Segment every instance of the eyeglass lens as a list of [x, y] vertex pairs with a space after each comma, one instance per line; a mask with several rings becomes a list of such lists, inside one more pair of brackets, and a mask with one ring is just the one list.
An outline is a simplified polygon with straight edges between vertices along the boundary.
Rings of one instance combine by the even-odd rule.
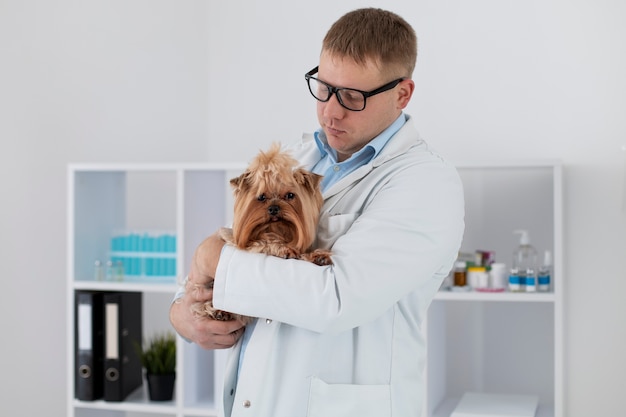
[[[355, 90], [344, 88], [334, 90], [339, 102], [345, 107], [350, 110], [361, 111], [365, 106], [365, 97], [362, 92]], [[329, 100], [333, 92], [333, 89], [324, 83], [310, 76], [308, 80], [310, 90], [314, 97], [318, 100], [325, 102]]]

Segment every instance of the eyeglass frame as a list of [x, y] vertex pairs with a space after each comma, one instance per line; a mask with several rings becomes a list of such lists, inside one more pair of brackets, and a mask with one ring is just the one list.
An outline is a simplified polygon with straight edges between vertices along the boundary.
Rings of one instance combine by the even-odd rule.
[[[312, 76], [319, 71], [319, 66], [317, 66], [305, 74], [305, 78], [309, 90], [312, 96], [317, 100], [321, 102], [328, 102], [334, 94], [337, 98], [340, 105], [346, 109], [352, 111], [361, 111], [365, 110], [367, 98], [395, 88], [399, 83], [407, 79], [406, 77], [402, 77], [385, 84], [382, 86], [370, 91], [365, 91], [353, 88], [337, 87], [331, 85]], [[357, 92], [363, 95], [363, 107], [360, 109], [353, 109], [348, 107], [344, 104], [340, 94], [337, 93], [343, 90], [348, 90]], [[323, 100], [317, 97], [312, 91], [310, 83], [310, 78], [327, 87], [329, 94], [327, 99]]]

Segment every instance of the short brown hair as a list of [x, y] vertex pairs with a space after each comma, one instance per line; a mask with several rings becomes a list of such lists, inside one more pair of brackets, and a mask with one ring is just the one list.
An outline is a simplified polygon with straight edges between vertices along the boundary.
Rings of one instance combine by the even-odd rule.
[[379, 66], [382, 71], [400, 71], [397, 76], [411, 77], [414, 69], [417, 57], [417, 38], [414, 30], [403, 18], [392, 12], [376, 8], [362, 8], [347, 13], [333, 24], [323, 40], [322, 51], [341, 57], [349, 57], [359, 64], [365, 64], [367, 60], [371, 60]]

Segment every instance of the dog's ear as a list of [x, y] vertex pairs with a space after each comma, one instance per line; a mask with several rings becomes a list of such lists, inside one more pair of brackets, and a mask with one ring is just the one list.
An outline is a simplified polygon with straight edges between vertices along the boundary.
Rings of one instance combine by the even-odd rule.
[[250, 178], [251, 174], [249, 171], [245, 171], [244, 173], [237, 177], [233, 178], [229, 181], [231, 186], [234, 190], [236, 192], [242, 191], [245, 187], [249, 187], [249, 183], [248, 179]]
[[301, 168], [299, 168], [293, 171], [294, 178], [297, 183], [302, 185], [313, 192], [317, 192], [319, 188], [319, 185], [323, 177], [323, 176], [316, 174]]

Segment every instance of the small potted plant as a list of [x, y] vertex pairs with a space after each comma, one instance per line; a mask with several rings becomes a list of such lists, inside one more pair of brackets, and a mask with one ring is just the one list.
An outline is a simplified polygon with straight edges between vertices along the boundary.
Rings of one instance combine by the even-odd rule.
[[155, 401], [170, 401], [173, 397], [176, 366], [176, 336], [170, 331], [164, 333], [156, 334], [150, 339], [145, 342], [143, 348], [138, 346], [138, 353], [143, 367], [145, 368], [148, 385], [148, 391], [150, 400]]

